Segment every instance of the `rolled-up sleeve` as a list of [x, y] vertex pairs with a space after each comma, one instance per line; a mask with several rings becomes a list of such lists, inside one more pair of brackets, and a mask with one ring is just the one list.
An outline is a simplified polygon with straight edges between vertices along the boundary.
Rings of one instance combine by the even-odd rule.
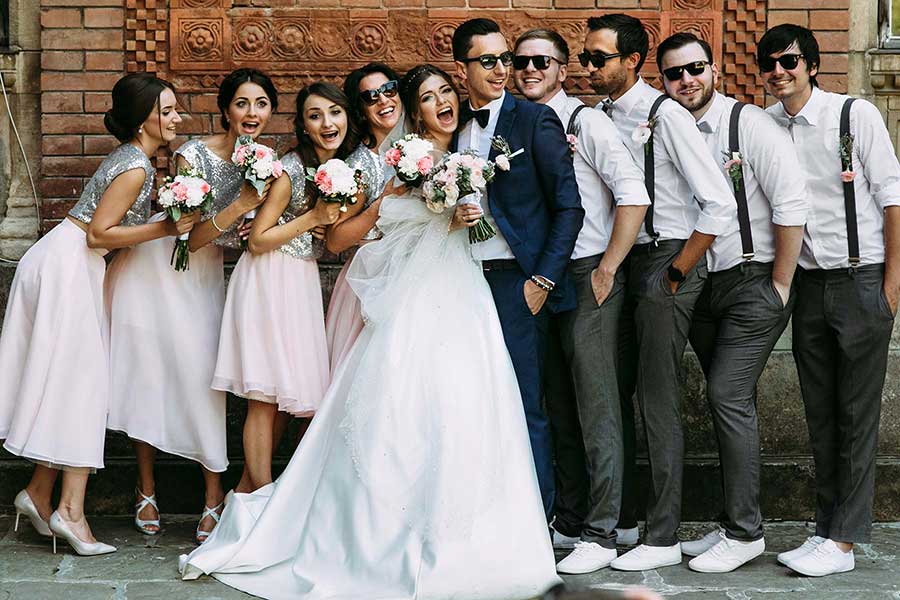
[[720, 235], [728, 232], [737, 227], [734, 205], [733, 195], [727, 183], [720, 173], [720, 168], [710, 154], [706, 144], [691, 114], [680, 107], [660, 113], [654, 132], [654, 139], [664, 144], [676, 168], [688, 183], [701, 209], [694, 230], [709, 235]]
[[578, 142], [582, 144], [582, 154], [588, 163], [600, 176], [612, 193], [616, 205], [642, 206], [651, 204], [644, 183], [643, 174], [634, 161], [629, 151], [622, 141], [619, 132], [609, 118], [594, 109], [587, 109], [582, 112], [582, 131]]
[[856, 132], [854, 143], [872, 194], [882, 209], [892, 206], [900, 206], [900, 164], [881, 114], [873, 104], [864, 100], [857, 100], [852, 107], [852, 115], [857, 123], [851, 130]]

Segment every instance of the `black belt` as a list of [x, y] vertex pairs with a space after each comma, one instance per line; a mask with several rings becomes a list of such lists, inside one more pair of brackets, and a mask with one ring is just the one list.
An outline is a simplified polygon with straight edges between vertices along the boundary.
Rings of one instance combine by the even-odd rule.
[[482, 261], [482, 267], [483, 271], [498, 271], [517, 270], [521, 270], [518, 261], [514, 259], [493, 259]]

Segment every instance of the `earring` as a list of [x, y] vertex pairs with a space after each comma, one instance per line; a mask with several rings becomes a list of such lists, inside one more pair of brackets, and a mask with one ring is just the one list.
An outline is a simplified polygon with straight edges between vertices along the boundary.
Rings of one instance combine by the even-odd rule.
[[138, 132], [140, 134], [144, 133], [143, 132], [143, 128], [141, 127], [143, 126], [139, 127]]

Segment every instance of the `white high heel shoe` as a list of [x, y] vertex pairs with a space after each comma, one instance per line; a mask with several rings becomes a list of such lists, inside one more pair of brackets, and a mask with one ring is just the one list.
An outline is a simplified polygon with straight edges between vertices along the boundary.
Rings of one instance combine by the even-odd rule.
[[70, 528], [67, 522], [59, 515], [58, 511], [54, 511], [51, 516], [49, 522], [49, 528], [52, 533], [53, 547], [53, 553], [56, 554], [57, 545], [56, 540], [58, 536], [65, 539], [78, 555], [85, 556], [93, 556], [111, 553], [117, 551], [116, 547], [100, 542], [89, 543], [81, 540]]
[[[151, 505], [157, 512], [159, 516], [159, 512], [154, 493], [149, 496], [144, 495], [140, 489], [135, 487], [136, 494], [142, 499], [135, 504], [134, 526], [141, 533], [147, 535], [157, 535], [160, 531], [160, 518], [146, 520], [139, 518], [139, 514], [146, 506]], [[150, 526], [155, 526], [156, 529], [149, 529]]]
[[219, 510], [224, 508], [225, 503], [224, 501], [213, 507], [208, 507], [204, 505], [204, 509], [199, 521], [195, 535], [195, 541], [199, 544], [203, 544], [212, 532], [210, 531], [205, 531], [200, 529], [201, 524], [206, 517], [209, 516], [213, 518], [215, 524], [214, 527], [219, 523], [220, 519]]
[[47, 537], [51, 537], [52, 533], [47, 522], [40, 515], [30, 496], [24, 488], [17, 495], [14, 500], [14, 506], [16, 510], [16, 518], [14, 527], [14, 531], [18, 531], [19, 519], [21, 515], [25, 515], [30, 521], [34, 529], [41, 535]]

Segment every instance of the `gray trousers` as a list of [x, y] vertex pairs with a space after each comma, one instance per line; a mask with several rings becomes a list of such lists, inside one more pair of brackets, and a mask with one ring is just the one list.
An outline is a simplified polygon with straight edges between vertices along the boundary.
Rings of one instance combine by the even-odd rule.
[[623, 511], [630, 510], [619, 522], [624, 526], [635, 526], [627, 521], [634, 518], [634, 422], [632, 396], [636, 390], [647, 439], [651, 477], [644, 543], [651, 546], [671, 546], [679, 541], [676, 535], [681, 516], [682, 480], [684, 446], [681, 418], [681, 402], [679, 380], [681, 362], [688, 338], [694, 307], [706, 281], [707, 271], [705, 257], [692, 269], [673, 295], [668, 284], [667, 269], [683, 247], [685, 240], [666, 240], [656, 244], [635, 245], [629, 254], [626, 301], [620, 324], [619, 373], [620, 395], [625, 441], [625, 470], [623, 500]]
[[[560, 440], [554, 445], [564, 451], [556, 453], [556, 478], [564, 484], [558, 488], [557, 513], [561, 534], [580, 535], [582, 540], [596, 543], [608, 548], [615, 548], [622, 488], [623, 453], [621, 419], [616, 370], [617, 362], [618, 326], [625, 295], [625, 273], [620, 268], [609, 296], [598, 307], [591, 285], [591, 273], [599, 264], [601, 255], [572, 260], [568, 269], [575, 285], [578, 302], [576, 309], [553, 316], [551, 326], [558, 331], [559, 351], [548, 353], [545, 365], [545, 397], [554, 436], [572, 435], [580, 430], [581, 440]], [[584, 487], [577, 478], [587, 472], [587, 503], [577, 496]], [[562, 528], [580, 515], [577, 532], [569, 533]], [[573, 491], [571, 497], [559, 495], [559, 488]], [[583, 448], [583, 458], [573, 456], [579, 447]]]
[[871, 529], [878, 430], [888, 351], [894, 319], [883, 293], [883, 265], [866, 265], [852, 273], [847, 269], [823, 270], [799, 270], [796, 303], [793, 318], [793, 352], [797, 366], [815, 466], [816, 490], [816, 533], [820, 536], [847, 543], [864, 543], [869, 541]]
[[757, 383], [769, 356], [789, 319], [792, 300], [785, 306], [772, 284], [772, 264], [751, 262], [736, 266], [726, 271], [711, 273], [696, 305], [690, 337], [691, 344], [697, 355], [707, 380], [706, 392], [719, 449], [720, 465], [725, 504], [721, 524], [729, 538], [752, 542], [763, 537], [762, 519], [759, 505], [760, 447], [756, 401]]

